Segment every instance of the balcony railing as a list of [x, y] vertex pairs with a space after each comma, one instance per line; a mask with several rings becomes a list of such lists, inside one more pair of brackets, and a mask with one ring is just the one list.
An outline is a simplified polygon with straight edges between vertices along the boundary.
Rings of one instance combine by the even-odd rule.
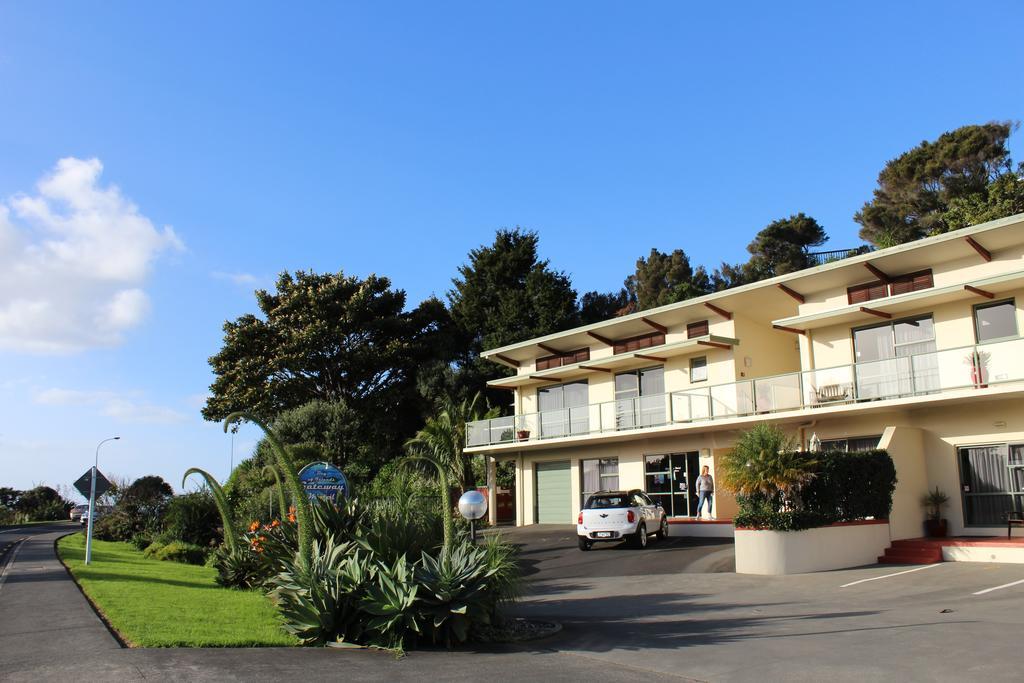
[[1024, 381], [1024, 337], [1001, 341], [875, 361], [792, 373], [649, 396], [617, 400], [564, 409], [477, 421], [467, 424], [467, 446], [472, 447], [639, 429], [667, 425], [823, 407], [839, 404], [924, 395], [969, 388], [980, 389], [1008, 382]]

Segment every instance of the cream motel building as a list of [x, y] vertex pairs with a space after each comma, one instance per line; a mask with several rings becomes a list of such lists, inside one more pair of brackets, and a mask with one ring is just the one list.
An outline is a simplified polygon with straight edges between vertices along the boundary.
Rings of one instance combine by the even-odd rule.
[[[574, 523], [586, 495], [597, 490], [641, 488], [677, 521], [693, 520], [696, 508], [695, 476], [705, 464], [714, 476], [717, 462], [743, 430], [762, 420], [777, 423], [794, 436], [802, 448], [887, 449], [896, 465], [898, 480], [889, 527], [892, 540], [920, 537], [925, 513], [918, 499], [936, 486], [951, 498], [943, 512], [951, 535], [1006, 535], [1006, 515], [1024, 504], [1024, 220], [1023, 214], [840, 260], [784, 276], [486, 351], [483, 357], [516, 371], [489, 384], [510, 391], [515, 414], [469, 424], [466, 454], [485, 454], [492, 472], [496, 461], [514, 461], [516, 525]], [[727, 521], [736, 513], [735, 501], [719, 485], [715, 498], [714, 517]], [[732, 525], [691, 524], [681, 528], [720, 529], [731, 536]]]

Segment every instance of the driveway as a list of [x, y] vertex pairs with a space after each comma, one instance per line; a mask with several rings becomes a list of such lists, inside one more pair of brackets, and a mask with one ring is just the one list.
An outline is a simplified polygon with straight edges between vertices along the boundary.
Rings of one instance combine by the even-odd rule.
[[745, 576], [732, 573], [665, 573], [646, 576], [570, 576], [546, 579], [514, 609], [521, 616], [559, 620], [565, 629], [557, 638], [537, 644], [536, 653], [557, 649], [558, 653], [582, 660], [636, 668], [644, 676], [669, 676], [708, 681], [911, 681], [1020, 680], [1019, 634], [1024, 632], [1024, 565], [956, 563], [919, 566], [874, 565], [856, 569], [780, 577]]
[[595, 543], [590, 551], [584, 552], [578, 548], [575, 525], [531, 525], [530, 526], [498, 528], [497, 532], [506, 540], [519, 546], [524, 575], [534, 587], [539, 587], [549, 581], [589, 577], [639, 577], [683, 573], [732, 572], [736, 567], [732, 539], [670, 537], [660, 541], [652, 536], [646, 549], [635, 549], [624, 543]]

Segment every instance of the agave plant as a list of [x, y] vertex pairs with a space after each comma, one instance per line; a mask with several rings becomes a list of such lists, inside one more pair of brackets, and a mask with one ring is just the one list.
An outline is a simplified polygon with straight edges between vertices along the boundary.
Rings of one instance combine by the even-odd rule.
[[488, 537], [482, 547], [484, 551], [483, 559], [491, 575], [488, 585], [488, 592], [491, 602], [490, 609], [492, 617], [498, 617], [498, 609], [501, 605], [513, 602], [521, 595], [523, 587], [522, 570], [517, 561], [518, 550], [515, 545], [503, 541], [497, 535]]
[[239, 552], [238, 539], [239, 535], [235, 527], [231, 507], [221, 486], [208, 472], [198, 468], [190, 468], [185, 473], [182, 480], [182, 488], [190, 474], [198, 474], [204, 479], [212, 494], [223, 524], [225, 545], [232, 554]]
[[417, 569], [416, 578], [419, 585], [419, 608], [427, 631], [435, 643], [442, 642], [449, 648], [455, 642], [465, 642], [472, 624], [490, 624], [491, 608], [491, 597], [488, 592], [489, 582], [498, 569], [488, 566], [485, 557], [485, 550], [469, 544], [459, 546], [448, 553], [441, 553], [437, 559], [424, 553]]
[[368, 586], [366, 594], [361, 601], [361, 607], [370, 617], [365, 624], [370, 640], [378, 646], [390, 649], [401, 649], [409, 635], [422, 633], [417, 619], [416, 600], [418, 590], [413, 569], [403, 555], [390, 565], [377, 562], [376, 580]]
[[312, 559], [313, 545], [313, 535], [311, 525], [310, 505], [292, 460], [276, 433], [258, 419], [245, 411], [236, 411], [223, 420], [225, 434], [233, 423], [244, 419], [258, 426], [264, 433], [271, 446], [279, 471], [283, 474], [292, 498], [295, 502], [298, 531], [298, 558], [301, 565], [308, 566]]
[[217, 571], [215, 582], [224, 587], [249, 589], [259, 587], [266, 580], [267, 572], [263, 559], [260, 555], [252, 552], [247, 548], [241, 548], [233, 551], [222, 545], [214, 551], [213, 564]]
[[376, 568], [369, 555], [352, 543], [335, 543], [333, 539], [314, 540], [309, 563], [296, 562], [269, 581], [273, 587], [269, 594], [276, 604], [284, 620], [284, 629], [299, 639], [303, 645], [321, 645], [335, 641], [360, 642], [365, 626], [361, 614], [360, 601], [370, 583], [374, 580]]

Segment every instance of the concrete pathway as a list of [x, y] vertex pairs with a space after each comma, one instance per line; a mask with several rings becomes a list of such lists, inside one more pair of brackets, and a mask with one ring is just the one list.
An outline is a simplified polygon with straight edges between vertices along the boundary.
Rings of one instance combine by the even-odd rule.
[[56, 539], [74, 529], [76, 525], [59, 524], [53, 526], [0, 530], [0, 547], [12, 542], [16, 543], [0, 560], [0, 671], [0, 677], [5, 679], [31, 670], [40, 664], [61, 661], [71, 662], [99, 655], [110, 655], [120, 651], [120, 646], [94, 612], [55, 555], [54, 543]]

